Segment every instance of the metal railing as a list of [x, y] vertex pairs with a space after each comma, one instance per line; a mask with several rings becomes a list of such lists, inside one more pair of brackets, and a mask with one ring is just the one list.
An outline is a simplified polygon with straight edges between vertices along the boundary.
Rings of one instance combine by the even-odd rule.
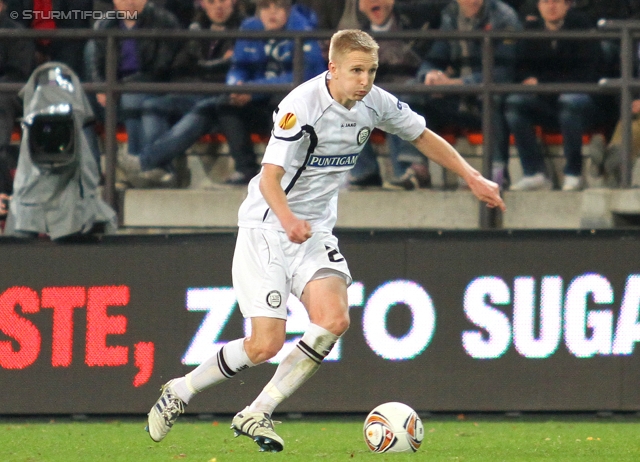
[[[418, 84], [380, 84], [382, 88], [396, 94], [478, 94], [482, 102], [483, 163], [482, 174], [490, 178], [492, 161], [491, 156], [493, 142], [490, 127], [493, 94], [532, 93], [540, 94], [559, 93], [620, 94], [620, 119], [623, 127], [621, 187], [628, 187], [631, 182], [631, 113], [632, 91], [640, 89], [640, 81], [633, 78], [633, 42], [640, 37], [640, 21], [605, 21], [600, 24], [600, 30], [580, 31], [558, 31], [553, 33], [554, 38], [560, 40], [600, 41], [605, 40], [620, 41], [620, 78], [609, 80], [606, 84], [590, 83], [552, 83], [533, 85], [495, 83], [492, 78], [494, 66], [493, 54], [495, 40], [549, 40], [549, 33], [541, 31], [478, 31], [468, 32], [435, 30], [391, 32], [372, 35], [378, 40], [412, 40], [465, 39], [482, 41], [483, 82], [479, 84], [440, 86], [435, 87]], [[172, 40], [226, 38], [248, 38], [257, 39], [288, 38], [294, 41], [293, 84], [243, 84], [242, 91], [248, 93], [286, 93], [303, 81], [303, 43], [309, 39], [330, 40], [332, 31], [281, 31], [277, 32], [253, 31], [128, 30], [113, 29], [105, 30], [83, 29], [34, 30], [0, 29], [0, 40], [31, 39], [85, 40], [93, 39], [106, 41], [105, 82], [83, 82], [83, 89], [90, 93], [105, 93], [105, 179], [104, 200], [117, 210], [116, 184], [116, 162], [117, 96], [123, 93], [233, 93], [238, 87], [215, 83], [119, 82], [117, 78], [117, 41], [125, 38]], [[496, 212], [481, 205], [479, 226], [484, 230], [496, 227]], [[23, 83], [0, 83], [0, 92], [19, 92]]]

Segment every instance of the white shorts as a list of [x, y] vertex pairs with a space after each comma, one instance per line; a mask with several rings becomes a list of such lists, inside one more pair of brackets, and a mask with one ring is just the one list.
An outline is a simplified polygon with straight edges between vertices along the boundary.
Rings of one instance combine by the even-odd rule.
[[343, 277], [349, 286], [352, 280], [345, 258], [339, 252], [337, 238], [328, 232], [316, 232], [308, 240], [301, 244], [292, 243], [284, 232], [255, 228], [239, 228], [233, 260], [232, 275], [234, 288], [241, 312], [245, 318], [258, 317], [287, 318], [287, 309], [286, 305], [290, 292], [299, 298], [307, 283], [312, 280], [333, 276]]

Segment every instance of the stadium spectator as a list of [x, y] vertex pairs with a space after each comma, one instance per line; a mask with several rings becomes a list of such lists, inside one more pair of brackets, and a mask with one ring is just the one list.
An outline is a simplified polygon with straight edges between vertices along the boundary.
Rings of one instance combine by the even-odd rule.
[[347, 287], [353, 282], [347, 263], [332, 232], [336, 221], [339, 187], [373, 128], [388, 130], [412, 141], [423, 154], [465, 178], [475, 196], [492, 207], [505, 208], [496, 184], [483, 178], [449, 144], [426, 128], [424, 119], [387, 92], [373, 85], [377, 66], [377, 43], [361, 30], [345, 30], [335, 34], [331, 40], [329, 70], [296, 88], [282, 100], [274, 117], [273, 133], [264, 154], [261, 173], [250, 181], [247, 197], [239, 209], [239, 229], [232, 269], [234, 288], [243, 316], [251, 322], [251, 335], [229, 342], [185, 376], [172, 379], [162, 386], [161, 396], [149, 411], [148, 422], [150, 437], [157, 442], [162, 441], [195, 395], [275, 356], [283, 347], [286, 337], [287, 301], [290, 294], [298, 296], [308, 313], [310, 323], [295, 347], [285, 352], [272, 378], [255, 400], [233, 418], [231, 427], [236, 434], [250, 437], [263, 451], [278, 452], [284, 450], [284, 441], [274, 430], [271, 415], [280, 403], [289, 397], [313, 375], [349, 326]]
[[[317, 29], [334, 31], [345, 29], [360, 28], [367, 19], [359, 9], [359, 0], [296, 0], [295, 5], [303, 5], [313, 10], [318, 18]], [[448, 4], [450, 0], [397, 0], [396, 5], [397, 11], [403, 15], [412, 29], [417, 29], [426, 24], [431, 28], [439, 28], [441, 10]], [[328, 40], [321, 42], [324, 57], [326, 58], [329, 43]], [[424, 54], [415, 43], [413, 49], [420, 55]], [[427, 44], [425, 39], [422, 43]]]
[[[592, 23], [593, 28], [601, 20], [621, 20], [640, 19], [640, 0], [574, 0], [572, 3], [572, 9], [582, 12], [588, 16]], [[603, 40], [601, 43], [602, 50], [600, 68], [599, 72], [602, 77], [619, 77], [620, 73], [620, 41], [612, 39], [610, 40]], [[520, 14], [526, 20], [533, 20], [540, 17], [537, 5], [537, 0], [526, 0], [520, 8]], [[608, 105], [613, 108], [612, 102], [610, 101], [602, 101], [602, 105]], [[605, 99], [600, 96], [598, 99]]]
[[[481, 40], [437, 40], [432, 46], [418, 73], [418, 79], [428, 86], [473, 84], [482, 82], [482, 61]], [[472, 31], [476, 30], [513, 31], [522, 29], [517, 14], [511, 7], [499, 0], [452, 0], [442, 13], [440, 31]], [[428, 124], [436, 131], [453, 126], [476, 129], [480, 128], [480, 97], [448, 96], [432, 94], [419, 100], [412, 99], [412, 105], [424, 112]], [[492, 178], [503, 187], [509, 183], [507, 170], [508, 152], [508, 135], [502, 107], [504, 97], [494, 95], [491, 116], [491, 126], [493, 141], [493, 158]], [[494, 44], [494, 64], [493, 81], [501, 83], [513, 81], [515, 68], [515, 44], [508, 40], [500, 40]]]
[[[336, 30], [345, 10], [345, 4], [353, 2], [350, 0], [335, 0], [331, 2], [327, 2], [326, 0], [296, 0], [294, 3], [299, 6], [304, 6], [314, 11], [317, 17], [317, 28], [321, 30]], [[358, 25], [357, 20], [354, 25]]]
[[[618, 121], [616, 125], [610, 140], [605, 150], [591, 150], [590, 155], [594, 172], [598, 176], [604, 175], [605, 186], [614, 187], [619, 186], [621, 179], [622, 155], [622, 142], [623, 130], [622, 121]], [[632, 165], [640, 155], [640, 96], [636, 92], [635, 98], [632, 102], [631, 109], [632, 116], [631, 125], [631, 149], [629, 156]], [[638, 178], [632, 177], [632, 186], [640, 186]], [[637, 48], [637, 56], [640, 57], [640, 45]]]
[[[200, 0], [154, 0], [157, 5], [172, 13], [176, 17], [183, 28], [189, 28], [193, 22], [194, 16], [197, 14], [200, 7]], [[253, 0], [236, 0], [237, 7], [243, 11], [253, 13], [253, 10], [251, 9]]]
[[[228, 184], [246, 184], [259, 171], [250, 135], [253, 130], [267, 128], [271, 120], [271, 114], [282, 95], [240, 93], [240, 87], [239, 92], [230, 94], [228, 100], [221, 104], [218, 110], [218, 120], [229, 145], [230, 152], [235, 162], [235, 172], [226, 180]], [[293, 68], [294, 42], [290, 39], [271, 39], [267, 40], [243, 39], [236, 42], [233, 55], [231, 68], [227, 76], [227, 84], [241, 86], [248, 83], [261, 84], [280, 84], [293, 82]], [[256, 16], [245, 20], [239, 29], [249, 31], [255, 30], [276, 31], [280, 30], [293, 31], [312, 30], [312, 21], [301, 13], [299, 9], [291, 5], [291, 0], [257, 0]], [[304, 81], [318, 74], [326, 68], [318, 42], [312, 40], [304, 43]]]
[[[621, 180], [622, 154], [622, 124], [620, 120], [616, 126], [612, 136], [604, 152], [594, 150], [591, 154], [591, 159], [598, 175], [604, 175], [605, 185], [609, 187], [615, 187], [619, 185]], [[632, 115], [631, 130], [632, 134], [631, 149], [629, 155], [632, 165], [640, 155], [640, 99], [636, 99], [632, 101]], [[632, 178], [633, 186], [640, 186], [637, 178]]]
[[[572, 8], [585, 14], [590, 20], [594, 26], [600, 19], [631, 19], [638, 14], [640, 7], [640, 2], [637, 0], [574, 0], [570, 3]], [[540, 17], [540, 13], [538, 9], [537, 0], [525, 0], [522, 4], [519, 10], [520, 14], [525, 18], [533, 19], [536, 17]]]
[[[216, 123], [215, 112], [220, 96], [200, 93], [198, 94], [170, 94], [148, 98], [143, 102], [142, 115], [142, 124], [145, 142], [139, 156], [122, 153], [118, 158], [119, 165], [126, 173], [130, 183], [137, 187], [170, 186], [176, 184], [176, 180], [171, 163], [203, 135], [211, 131]], [[171, 80], [177, 82], [201, 82], [224, 83], [230, 66], [234, 43], [233, 39], [216, 38], [211, 40], [194, 39], [186, 42], [174, 59], [171, 69]], [[210, 30], [215, 31], [234, 30], [238, 28], [244, 16], [244, 8], [235, 0], [200, 0], [194, 20], [190, 26], [190, 30]]]
[[[22, 104], [16, 93], [0, 93], [0, 219], [7, 215], [6, 203], [12, 191], [13, 180], [11, 174], [11, 169], [15, 167], [15, 160], [10, 154], [11, 135], [16, 121], [16, 117], [22, 115]], [[34, 44], [32, 40], [1, 40], [0, 45], [0, 83], [19, 82], [26, 82], [33, 68]], [[5, 1], [0, 0], [0, 29], [23, 29], [22, 25], [9, 17]]]
[[[330, 3], [325, 0], [294, 0], [296, 7], [302, 7], [306, 9], [311, 10], [317, 19], [316, 23], [316, 28], [323, 30], [329, 30], [333, 31], [354, 28], [360, 28], [360, 24], [363, 18], [359, 12], [357, 6], [358, 0], [332, 0]], [[321, 40], [320, 43], [323, 59], [327, 60], [328, 56], [329, 40]]]
[[[543, 154], [537, 140], [534, 126], [554, 127], [559, 125], [563, 138], [563, 150], [566, 161], [562, 189], [568, 191], [582, 189], [582, 136], [592, 123], [596, 108], [594, 100], [589, 94], [567, 93], [550, 95], [527, 93], [509, 95], [506, 100], [505, 111], [510, 130], [514, 135], [524, 174], [520, 181], [512, 185], [511, 190], [551, 189], [552, 185], [546, 174]], [[562, 40], [523, 40], [518, 43], [518, 62], [517, 69], [518, 81], [528, 85], [553, 82], [557, 83], [596, 82], [598, 78], [597, 71], [600, 49], [599, 43], [592, 41]], [[551, 35], [557, 31], [590, 29], [592, 22], [586, 15], [571, 9], [571, 0], [538, 0], [538, 7], [541, 18], [525, 22], [526, 30], [543, 30]]]
[[[160, 39], [140, 39], [129, 38], [118, 41], [118, 79], [123, 82], [144, 82], [163, 81], [167, 79], [176, 53], [176, 41]], [[127, 19], [102, 19], [95, 26], [98, 30], [111, 29], [131, 30], [138, 29], [179, 29], [178, 20], [170, 13], [147, 0], [114, 0], [114, 10], [126, 13]], [[119, 119], [124, 122], [128, 138], [128, 152], [138, 156], [143, 146], [143, 135], [141, 118], [143, 102], [155, 95], [142, 93], [126, 93], [121, 95], [119, 103]], [[93, 82], [103, 82], [105, 78], [105, 69], [106, 45], [104, 40], [97, 40], [92, 43], [91, 72]], [[103, 107], [106, 103], [106, 94], [97, 94], [97, 101]]]
[[[88, 29], [92, 27], [92, 13], [94, 9], [94, 0], [7, 0], [8, 11], [27, 28], [44, 30], [67, 29]], [[87, 40], [65, 40], [44, 38], [36, 40], [35, 57], [35, 64], [39, 65], [45, 62], [52, 61], [62, 62], [68, 65], [79, 75], [84, 75], [83, 49]], [[59, 15], [54, 14], [57, 12], [64, 13]]]
[[519, 11], [519, 10], [526, 1], [527, 0], [504, 0], [504, 2], [510, 6], [517, 12]]
[[328, 2], [325, 0], [295, 0], [294, 3], [299, 6], [304, 6], [314, 11], [317, 17], [317, 28], [323, 30], [337, 30], [349, 28], [358, 28], [361, 22], [361, 18], [358, 12], [358, 0], [335, 0]]
[[[216, 127], [225, 135], [235, 164], [235, 170], [225, 182], [232, 185], [246, 184], [259, 171], [250, 133], [257, 129], [267, 129], [270, 113], [275, 107], [271, 102], [275, 99], [269, 95], [233, 93], [227, 96], [217, 96], [200, 101], [168, 132], [143, 149], [139, 161], [129, 156], [121, 156], [120, 165], [132, 175], [139, 173], [144, 182], [157, 182], [161, 172], [157, 169], [167, 166], [168, 162], [182, 153], [201, 136]], [[241, 85], [245, 83], [289, 83], [293, 81], [293, 41], [289, 39], [253, 40], [244, 39], [236, 42], [231, 60], [231, 66], [225, 81], [231, 85]], [[258, 0], [256, 16], [242, 21], [241, 30], [311, 30], [310, 21], [288, 0]], [[305, 80], [321, 72], [324, 65], [317, 42], [311, 41], [304, 44]]]
[[399, 11], [411, 19], [413, 28], [416, 28], [428, 22], [430, 29], [436, 29], [440, 27], [442, 12], [448, 5], [451, 0], [397, 0], [396, 4]]
[[[394, 177], [384, 185], [388, 188], [413, 189], [419, 187], [428, 187], [430, 183], [428, 168], [425, 159], [413, 145], [394, 135], [388, 135], [387, 138]], [[401, 83], [413, 81], [422, 60], [412, 47], [414, 41], [408, 43], [402, 40], [387, 40], [379, 39], [378, 65], [376, 80], [380, 83]], [[395, 0], [359, 0], [359, 9], [367, 19], [361, 30], [378, 33], [399, 31], [412, 28], [408, 17], [399, 13], [395, 6]], [[382, 186], [382, 180], [375, 152], [369, 140], [359, 155], [357, 163], [349, 176], [349, 183], [354, 186]]]
[[198, 0], [161, 0], [156, 2], [157, 5], [172, 13], [178, 20], [182, 28], [188, 28], [192, 23], [193, 18], [196, 13], [196, 9], [199, 2]]

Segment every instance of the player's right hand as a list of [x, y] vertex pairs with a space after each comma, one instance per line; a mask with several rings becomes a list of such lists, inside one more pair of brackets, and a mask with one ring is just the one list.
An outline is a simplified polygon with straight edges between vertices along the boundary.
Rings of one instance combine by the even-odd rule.
[[284, 226], [287, 235], [290, 241], [295, 243], [300, 244], [304, 242], [309, 239], [312, 235], [311, 227], [309, 223], [305, 220], [294, 218]]
[[482, 201], [486, 203], [489, 208], [499, 208], [502, 212], [506, 211], [506, 206], [500, 195], [500, 190], [499, 185], [492, 181], [485, 178], [479, 174], [473, 175], [466, 179], [468, 185], [475, 196]]

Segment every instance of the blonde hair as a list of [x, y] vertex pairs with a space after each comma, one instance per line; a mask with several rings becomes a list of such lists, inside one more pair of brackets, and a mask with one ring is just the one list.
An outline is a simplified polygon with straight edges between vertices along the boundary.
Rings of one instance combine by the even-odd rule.
[[377, 54], [379, 47], [376, 41], [367, 33], [361, 30], [355, 29], [346, 29], [336, 32], [331, 38], [329, 50], [329, 60], [335, 62], [335, 60], [353, 51], [361, 51], [366, 53]]

